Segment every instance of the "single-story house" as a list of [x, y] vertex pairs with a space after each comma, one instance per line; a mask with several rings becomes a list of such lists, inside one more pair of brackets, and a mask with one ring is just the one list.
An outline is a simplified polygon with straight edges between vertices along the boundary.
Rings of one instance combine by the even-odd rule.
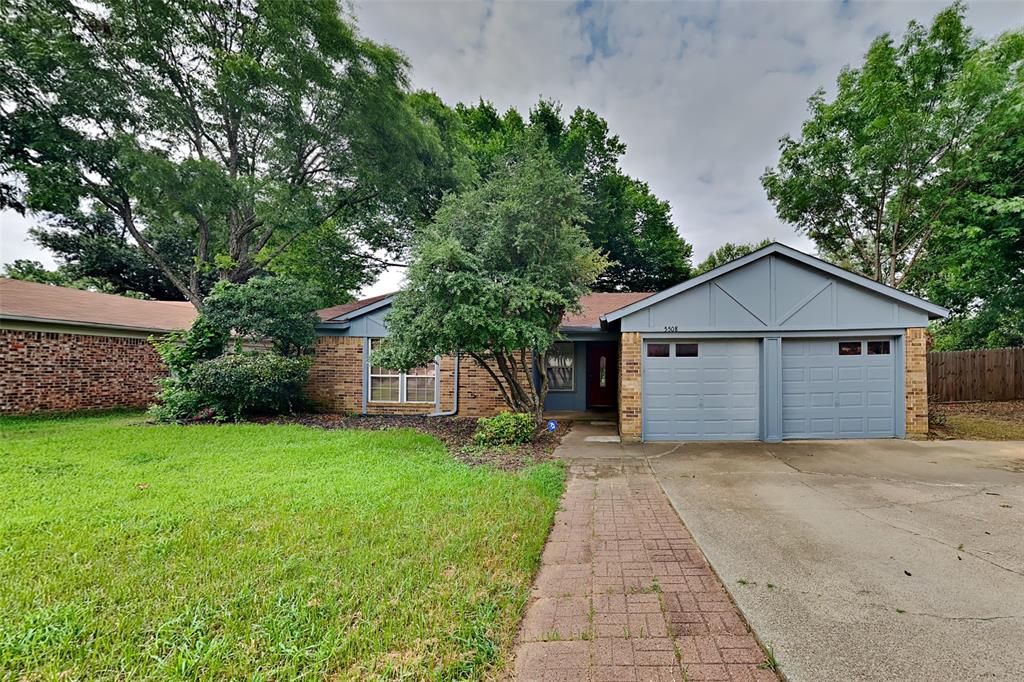
[[[773, 244], [659, 293], [595, 293], [582, 298], [580, 313], [567, 315], [560, 330], [564, 338], [550, 351], [544, 368], [550, 383], [545, 408], [554, 413], [606, 412], [617, 419], [621, 436], [627, 440], [778, 440], [804, 438], [886, 438], [927, 432], [926, 328], [929, 321], [949, 314], [945, 309], [780, 244]], [[147, 337], [189, 327], [196, 313], [189, 303], [146, 301], [0, 278], [0, 413], [146, 406], [153, 399], [156, 379], [166, 373]], [[407, 374], [369, 365], [370, 350], [389, 334], [385, 320], [394, 295], [383, 295], [322, 310], [307, 395], [322, 409], [335, 412], [485, 416], [507, 409], [490, 374], [467, 357], [445, 357]]]
[[197, 312], [188, 302], [148, 301], [4, 278], [0, 278], [0, 413], [21, 413], [41, 411], [67, 411], [124, 407], [145, 407], [153, 402], [157, 380], [165, 374], [163, 364], [147, 338], [190, 327]]
[[[930, 320], [947, 316], [946, 309], [780, 244], [776, 243], [656, 294], [604, 293], [584, 297], [582, 314], [567, 316], [561, 329], [564, 338], [549, 355], [546, 369], [551, 387], [545, 406], [550, 411], [607, 410], [616, 415], [623, 440], [759, 440], [903, 437], [927, 432], [926, 328]], [[443, 357], [431, 365], [405, 374], [369, 365], [368, 356], [375, 343], [388, 335], [385, 319], [393, 296], [380, 296], [320, 311], [321, 321], [308, 394], [326, 410], [374, 413], [489, 415], [506, 408], [488, 373], [465, 358]]]

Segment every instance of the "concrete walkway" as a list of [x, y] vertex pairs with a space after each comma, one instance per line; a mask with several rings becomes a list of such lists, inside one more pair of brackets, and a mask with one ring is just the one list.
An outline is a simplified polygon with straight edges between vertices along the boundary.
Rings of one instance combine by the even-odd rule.
[[555, 453], [568, 461], [570, 475], [562, 505], [544, 551], [542, 563], [520, 632], [514, 668], [516, 679], [523, 682], [616, 681], [711, 681], [754, 682], [779, 679], [764, 664], [764, 653], [669, 502], [647, 464], [640, 446], [625, 446], [611, 441], [615, 426], [577, 423]]

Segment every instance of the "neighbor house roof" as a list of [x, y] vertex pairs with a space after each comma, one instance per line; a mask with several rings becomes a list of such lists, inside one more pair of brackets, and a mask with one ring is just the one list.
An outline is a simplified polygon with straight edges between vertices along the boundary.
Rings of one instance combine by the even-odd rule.
[[[567, 313], [562, 321], [562, 328], [600, 328], [600, 320], [603, 315], [652, 295], [650, 292], [614, 292], [610, 293], [596, 293], [583, 296], [580, 300], [582, 310], [578, 313]], [[372, 311], [389, 304], [394, 292], [319, 310], [318, 313], [322, 322], [341, 323]]]
[[191, 325], [197, 313], [191, 303], [186, 302], [142, 300], [113, 295], [4, 278], [0, 278], [0, 319], [17, 321], [125, 329], [149, 332], [163, 332], [186, 329]]
[[925, 300], [837, 266], [815, 257], [779, 243], [774, 242], [745, 256], [738, 258], [700, 275], [638, 301], [602, 315], [600, 320], [606, 323], [614, 321], [728, 273], [771, 254], [780, 254], [835, 277], [865, 288], [926, 312], [930, 320], [949, 316], [949, 310]]

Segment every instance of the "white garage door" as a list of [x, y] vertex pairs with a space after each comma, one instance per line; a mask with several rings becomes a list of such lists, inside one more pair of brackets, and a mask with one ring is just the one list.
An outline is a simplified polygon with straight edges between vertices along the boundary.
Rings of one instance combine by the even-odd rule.
[[894, 339], [784, 339], [782, 345], [782, 413], [784, 438], [874, 438], [895, 436], [896, 429]]
[[650, 341], [644, 343], [644, 409], [644, 440], [752, 440], [759, 438], [759, 344], [757, 340]]

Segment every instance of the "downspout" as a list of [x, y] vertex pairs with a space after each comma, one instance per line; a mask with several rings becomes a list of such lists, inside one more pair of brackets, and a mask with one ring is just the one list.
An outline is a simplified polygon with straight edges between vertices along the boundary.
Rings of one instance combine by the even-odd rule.
[[[440, 411], [440, 396], [439, 381], [435, 381], [436, 390], [435, 394], [436, 398], [435, 412], [430, 415], [434, 417], [451, 416], [457, 414], [458, 410], [460, 354], [454, 355], [453, 392], [453, 406], [451, 410], [447, 411]], [[437, 367], [440, 368], [440, 362]]]
[[367, 415], [368, 411], [367, 408], [369, 388], [369, 363], [370, 341], [369, 337], [363, 337], [363, 378], [362, 385], [363, 389], [362, 393], [361, 412], [362, 415]]

